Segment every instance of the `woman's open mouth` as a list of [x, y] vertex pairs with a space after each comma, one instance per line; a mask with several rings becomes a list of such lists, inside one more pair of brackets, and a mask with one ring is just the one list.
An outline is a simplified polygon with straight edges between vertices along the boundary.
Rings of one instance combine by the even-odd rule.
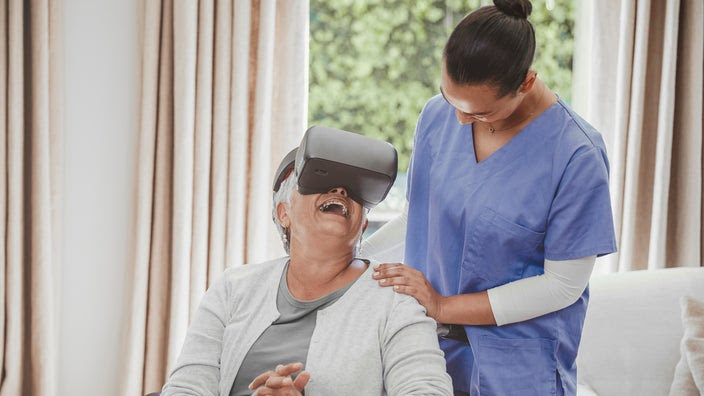
[[349, 212], [347, 207], [345, 203], [339, 200], [335, 199], [330, 199], [319, 206], [319, 210], [324, 213], [330, 213], [340, 215], [345, 217], [349, 217]]

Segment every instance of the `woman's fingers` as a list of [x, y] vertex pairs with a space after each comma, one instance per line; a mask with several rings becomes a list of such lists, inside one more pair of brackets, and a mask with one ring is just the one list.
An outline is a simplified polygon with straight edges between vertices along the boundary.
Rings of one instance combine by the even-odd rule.
[[310, 377], [309, 372], [303, 371], [297, 378], [295, 382], [288, 376], [279, 376], [274, 372], [268, 377], [263, 385], [257, 387], [253, 395], [254, 396], [300, 396]]
[[259, 387], [252, 395], [253, 396], [273, 396], [274, 394], [274, 390], [267, 388], [263, 387]]
[[412, 273], [413, 269], [405, 265], [398, 263], [393, 264], [382, 264], [375, 267], [374, 268], [373, 278], [380, 281], [380, 284], [385, 285], [390, 285], [390, 283], [384, 280], [393, 279], [391, 278], [400, 277], [407, 276]]
[[295, 389], [299, 391], [303, 391], [304, 388], [307, 384], [310, 379], [310, 373], [307, 371], [301, 371], [293, 382]]
[[[294, 386], [294, 382], [290, 377], [290, 375], [302, 369], [303, 364], [299, 362], [277, 365], [274, 371], [268, 371], [259, 375], [250, 384], [248, 389], [253, 390], [263, 386], [270, 389], [277, 389], [292, 386]], [[302, 372], [299, 376], [306, 373], [306, 376], [300, 381], [304, 385], [298, 390], [302, 390], [307, 383], [310, 377], [310, 374], [306, 372]], [[267, 389], [260, 389], [262, 390], [256, 394], [269, 394]]]
[[381, 264], [374, 268], [373, 279], [377, 279], [381, 286], [413, 286], [418, 287], [424, 283], [425, 279], [421, 272], [402, 264], [399, 263], [395, 264]]
[[293, 385], [292, 379], [288, 376], [271, 376], [266, 379], [265, 385], [266, 387], [274, 389], [287, 387]]
[[395, 291], [413, 296], [423, 305], [430, 291], [426, 289], [429, 284], [421, 272], [399, 263], [395, 264], [381, 264], [374, 268], [373, 278], [378, 280], [380, 286], [392, 286]]
[[398, 262], [393, 264], [380, 264], [374, 268], [373, 278], [378, 280], [380, 286], [392, 286], [394, 291], [414, 297], [418, 302], [426, 308], [426, 312], [428, 316], [436, 319], [440, 308], [441, 297], [421, 272]]
[[301, 392], [298, 391], [290, 387], [289, 388], [275, 389], [270, 388], [266, 387], [259, 387], [251, 396], [301, 396]]
[[263, 373], [258, 376], [250, 383], [249, 388], [251, 390], [258, 388], [260, 386], [264, 385], [269, 377], [273, 375], [276, 375], [276, 373], [272, 371], [268, 371], [264, 373]]
[[387, 276], [391, 275], [392, 276], [399, 273], [405, 271], [403, 270], [411, 268], [402, 263], [386, 263], [384, 264], [380, 264], [374, 267], [375, 275]]
[[303, 368], [303, 364], [299, 362], [294, 362], [296, 363], [291, 363], [284, 365], [278, 365], [275, 370], [276, 373], [281, 376], [287, 376], [292, 374], [298, 371]]

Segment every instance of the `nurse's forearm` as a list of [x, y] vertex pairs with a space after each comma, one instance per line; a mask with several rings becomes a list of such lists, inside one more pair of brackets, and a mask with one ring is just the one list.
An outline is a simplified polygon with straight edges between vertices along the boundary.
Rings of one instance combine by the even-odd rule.
[[441, 297], [439, 311], [435, 318], [436, 322], [447, 324], [476, 325], [494, 325], [496, 324], [487, 292], [483, 291], [477, 293], [463, 294], [445, 297]]
[[597, 256], [589, 256], [580, 259], [561, 261], [545, 260], [545, 274], [533, 277], [521, 279], [480, 293], [464, 294], [441, 298], [436, 319], [439, 323], [469, 325], [503, 325], [528, 320], [567, 307], [576, 301], [586, 288]]
[[557, 261], [545, 260], [544, 269], [544, 274], [519, 280], [488, 290], [488, 295], [497, 324], [502, 325], [524, 321], [562, 309], [574, 303], [582, 294], [587, 286], [596, 260], [596, 256], [589, 256], [580, 259]]

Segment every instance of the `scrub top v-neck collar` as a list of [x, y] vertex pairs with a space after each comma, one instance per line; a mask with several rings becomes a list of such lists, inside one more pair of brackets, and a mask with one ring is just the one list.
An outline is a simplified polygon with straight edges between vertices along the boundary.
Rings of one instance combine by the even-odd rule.
[[559, 100], [552, 104], [522, 129], [512, 138], [502, 146], [486, 158], [481, 161], [477, 161], [477, 156], [474, 138], [474, 124], [468, 124], [470, 155], [472, 166], [485, 171], [495, 167], [497, 171], [502, 167], [512, 162], [522, 155], [523, 142], [527, 139], [533, 139], [535, 134], [539, 132], [535, 125], [539, 123], [540, 119], [559, 105]]

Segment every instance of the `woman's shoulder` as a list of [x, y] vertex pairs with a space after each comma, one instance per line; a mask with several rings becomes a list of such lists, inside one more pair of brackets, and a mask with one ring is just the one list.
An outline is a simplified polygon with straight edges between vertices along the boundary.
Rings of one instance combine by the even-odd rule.
[[436, 125], [446, 125], [448, 120], [453, 122], [455, 119], [455, 112], [453, 107], [445, 100], [441, 94], [438, 94], [429, 99], [424, 105], [419, 117], [416, 128], [416, 139], [421, 138], [427, 134], [427, 130], [433, 129]]
[[279, 258], [260, 263], [248, 264], [233, 266], [226, 269], [222, 274], [221, 281], [225, 283], [238, 283], [244, 281], [250, 280], [254, 278], [260, 280], [256, 283], [261, 284], [262, 278], [272, 277], [278, 279], [282, 273], [276, 271], [276, 269], [283, 269], [283, 268], [288, 260], [288, 256]]
[[394, 304], [395, 305], [405, 300], [410, 299], [417, 302], [414, 298], [406, 295], [397, 293], [390, 287], [383, 287], [379, 285], [377, 280], [373, 279], [372, 275], [374, 271], [373, 267], [382, 263], [370, 259], [363, 259], [370, 264], [366, 271], [360, 276], [356, 282], [355, 288], [351, 289], [355, 295], [355, 300], [360, 301], [360, 299], [372, 301], [375, 306], [385, 306], [392, 310]]
[[550, 168], [558, 181], [565, 170], [578, 158], [584, 159], [588, 158], [596, 164], [608, 164], [604, 139], [598, 130], [581, 117], [564, 102], [560, 99], [550, 107], [537, 119], [536, 128], [532, 131], [539, 131], [539, 137], [531, 147], [535, 151], [534, 156], [546, 159], [542, 163]]
[[419, 124], [430, 122], [437, 119], [438, 117], [445, 118], [449, 116], [454, 117], [454, 109], [444, 98], [441, 94], [437, 94], [428, 100], [425, 104], [421, 112], [419, 120]]
[[427, 100], [421, 112], [431, 112], [443, 109], [446, 109], [449, 105], [445, 100], [441, 93], [436, 95]]
[[601, 133], [592, 125], [584, 119], [567, 104], [560, 99], [556, 104], [557, 108], [556, 117], [560, 118], [559, 122], [565, 127], [557, 129], [560, 135], [559, 140], [564, 149], [575, 151], [597, 149], [601, 151], [605, 151], [605, 144]]

